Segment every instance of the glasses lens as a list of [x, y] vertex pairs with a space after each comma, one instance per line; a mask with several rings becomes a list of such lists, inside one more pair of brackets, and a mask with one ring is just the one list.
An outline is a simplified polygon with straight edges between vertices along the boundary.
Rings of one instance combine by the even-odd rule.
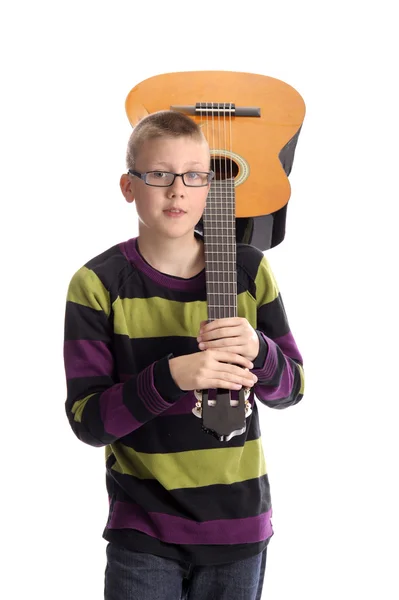
[[148, 172], [146, 175], [146, 183], [150, 185], [161, 186], [169, 186], [172, 182], [174, 178], [174, 174], [173, 173], [158, 171]]
[[197, 172], [191, 171], [193, 172], [188, 172], [183, 175], [185, 186], [195, 187], [207, 185], [208, 181], [208, 173], [204, 172]]

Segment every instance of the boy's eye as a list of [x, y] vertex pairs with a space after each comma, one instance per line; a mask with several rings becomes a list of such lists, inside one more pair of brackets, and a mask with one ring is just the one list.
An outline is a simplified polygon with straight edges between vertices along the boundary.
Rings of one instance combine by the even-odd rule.
[[167, 177], [168, 173], [160, 171], [158, 172], [154, 172], [150, 175], [153, 175], [151, 176], [157, 179], [161, 179]]
[[197, 172], [189, 172], [185, 174], [188, 179], [194, 180], [198, 178], [199, 177], [199, 173]]

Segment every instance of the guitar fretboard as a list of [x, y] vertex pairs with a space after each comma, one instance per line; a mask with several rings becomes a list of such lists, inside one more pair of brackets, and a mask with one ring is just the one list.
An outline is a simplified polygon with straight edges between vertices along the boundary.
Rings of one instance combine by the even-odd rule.
[[235, 204], [235, 194], [234, 179], [219, 180], [213, 181], [208, 195], [206, 208], [203, 215], [206, 283], [208, 315], [210, 321], [220, 318], [233, 317], [237, 315], [237, 288], [236, 255]]

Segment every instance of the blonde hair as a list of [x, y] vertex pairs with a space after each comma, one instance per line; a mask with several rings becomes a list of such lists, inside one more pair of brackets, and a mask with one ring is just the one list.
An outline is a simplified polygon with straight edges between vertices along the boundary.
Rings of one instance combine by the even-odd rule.
[[168, 137], [179, 137], [181, 136], [190, 137], [201, 142], [206, 142], [206, 139], [197, 123], [189, 117], [181, 113], [167, 110], [163, 110], [148, 115], [139, 121], [139, 122], [134, 128], [128, 142], [126, 157], [126, 163], [127, 169], [134, 169], [137, 155], [144, 141], [157, 138]]

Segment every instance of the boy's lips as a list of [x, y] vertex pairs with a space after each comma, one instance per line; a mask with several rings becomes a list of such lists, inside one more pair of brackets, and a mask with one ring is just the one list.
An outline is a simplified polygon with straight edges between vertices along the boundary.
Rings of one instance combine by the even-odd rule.
[[182, 217], [182, 216], [187, 213], [181, 209], [173, 207], [174, 208], [170, 208], [163, 211], [168, 217], [176, 218], [178, 217]]

